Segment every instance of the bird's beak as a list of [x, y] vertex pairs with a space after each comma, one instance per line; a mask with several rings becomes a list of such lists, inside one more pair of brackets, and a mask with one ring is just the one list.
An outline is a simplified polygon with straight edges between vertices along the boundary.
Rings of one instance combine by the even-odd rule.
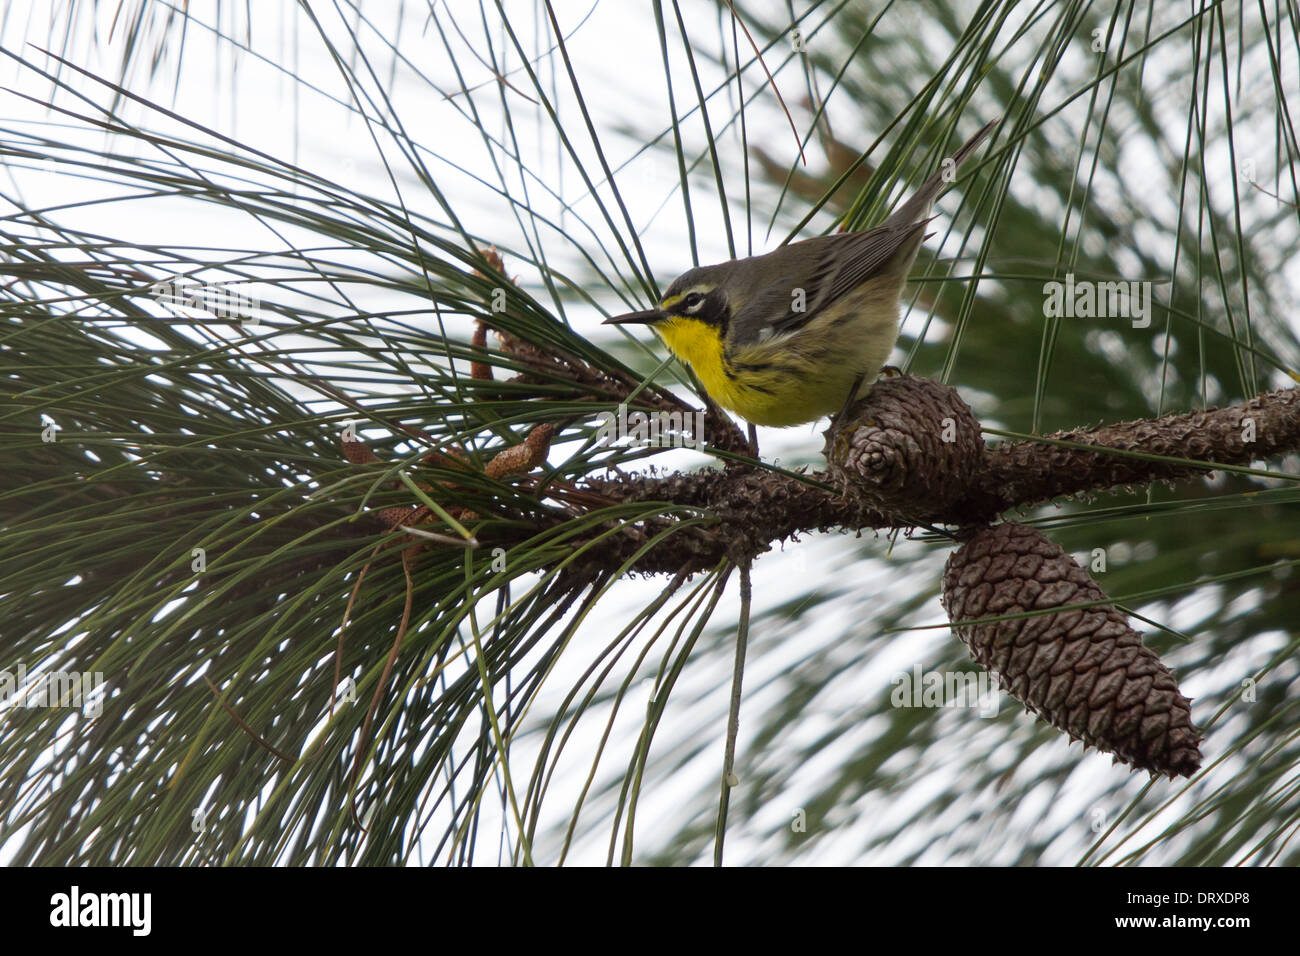
[[652, 324], [664, 318], [665, 314], [659, 309], [650, 309], [614, 316], [607, 319], [601, 324], [626, 325], [624, 324]]

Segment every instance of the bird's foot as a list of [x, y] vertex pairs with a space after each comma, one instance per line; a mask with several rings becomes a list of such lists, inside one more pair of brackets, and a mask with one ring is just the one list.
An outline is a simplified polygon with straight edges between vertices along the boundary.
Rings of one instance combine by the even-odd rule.
[[844, 405], [838, 413], [833, 417], [832, 422], [836, 421], [845, 416], [849, 410], [857, 401], [859, 391], [863, 384], [865, 379], [865, 375], [859, 375], [855, 380], [853, 385], [849, 392]]

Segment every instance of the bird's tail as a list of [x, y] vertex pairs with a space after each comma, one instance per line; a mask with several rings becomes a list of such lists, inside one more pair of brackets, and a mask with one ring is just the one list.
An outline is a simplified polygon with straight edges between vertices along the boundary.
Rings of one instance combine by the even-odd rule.
[[889, 216], [885, 222], [898, 225], [914, 223], [927, 215], [934, 200], [946, 184], [944, 177], [946, 168], [951, 168], [953, 172], [973, 153], [998, 121], [994, 120], [985, 125], [969, 138], [951, 158], [953, 166], [947, 167], [946, 161], [937, 171], [924, 181], [915, 194]]

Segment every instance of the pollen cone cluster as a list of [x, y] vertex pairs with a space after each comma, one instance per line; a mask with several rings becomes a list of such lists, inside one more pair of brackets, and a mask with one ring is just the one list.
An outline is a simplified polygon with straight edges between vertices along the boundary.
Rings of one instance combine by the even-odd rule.
[[940, 382], [909, 375], [899, 375], [878, 380], [867, 397], [835, 420], [826, 435], [825, 453], [831, 476], [848, 493], [867, 504], [906, 513], [914, 519], [925, 520], [939, 514], [967, 493], [971, 477], [982, 461], [984, 447], [979, 423], [955, 389]]
[[[954, 631], [968, 645], [975, 660], [995, 673], [1006, 692], [1058, 729], [1137, 768], [1159, 774], [1191, 776], [1200, 766], [1199, 735], [1191, 723], [1189, 701], [1180, 694], [1174, 677], [1114, 607], [1108, 603], [991, 623], [954, 626]], [[943, 603], [952, 622], [1031, 612], [1108, 599], [1088, 573], [1055, 544], [1033, 528], [1010, 522], [984, 528], [949, 557], [943, 580]]]

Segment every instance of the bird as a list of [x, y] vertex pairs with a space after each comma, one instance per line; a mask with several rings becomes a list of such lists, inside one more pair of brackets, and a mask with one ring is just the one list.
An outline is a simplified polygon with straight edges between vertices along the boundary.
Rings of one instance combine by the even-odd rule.
[[884, 366], [898, 336], [900, 299], [904, 283], [923, 241], [932, 203], [960, 164], [973, 153], [997, 121], [984, 125], [904, 203], [879, 225], [865, 231], [845, 232], [793, 242], [769, 253], [693, 268], [674, 280], [654, 308], [609, 317], [603, 325], [648, 325], [677, 357], [690, 366], [711, 398], [749, 423], [753, 443], [755, 425], [786, 427], [812, 422], [846, 408], [867, 393]]

